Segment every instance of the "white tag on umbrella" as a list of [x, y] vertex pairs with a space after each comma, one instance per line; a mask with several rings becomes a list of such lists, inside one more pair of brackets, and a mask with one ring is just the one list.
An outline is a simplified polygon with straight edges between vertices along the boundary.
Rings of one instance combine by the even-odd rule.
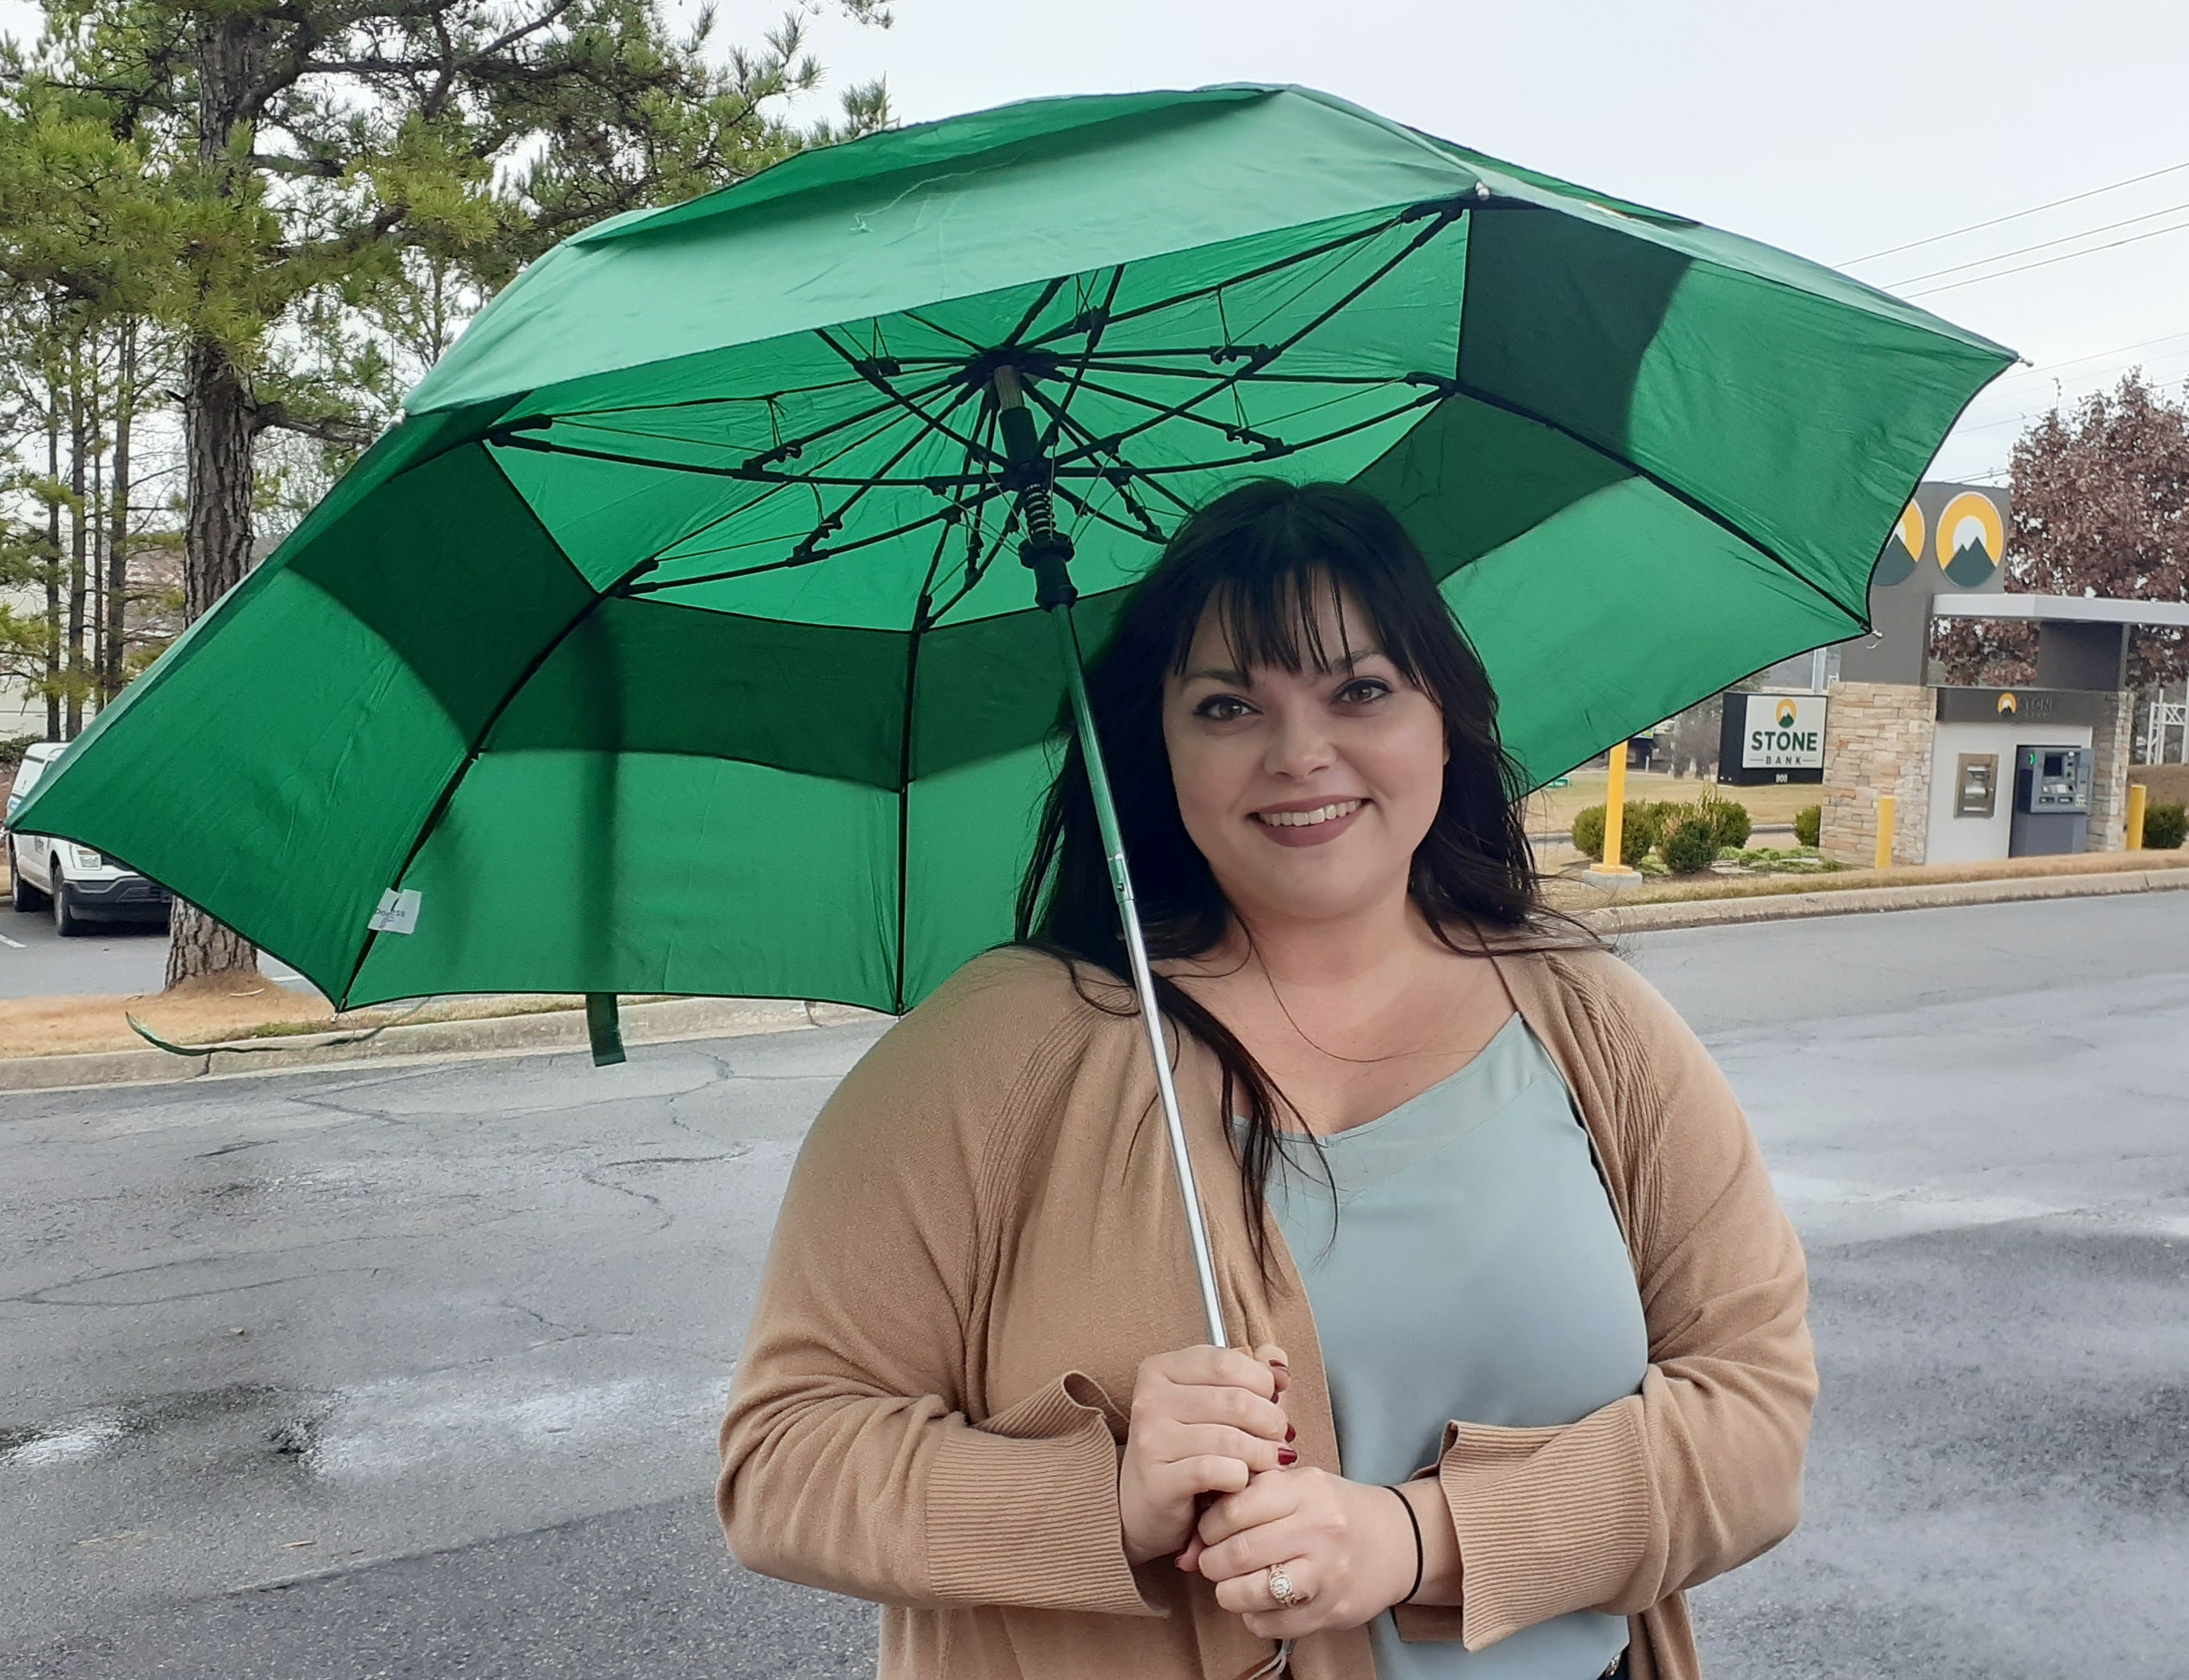
[[369, 919], [368, 927], [372, 931], [409, 935], [416, 930], [421, 894], [416, 889], [389, 890], [384, 892], [378, 907]]

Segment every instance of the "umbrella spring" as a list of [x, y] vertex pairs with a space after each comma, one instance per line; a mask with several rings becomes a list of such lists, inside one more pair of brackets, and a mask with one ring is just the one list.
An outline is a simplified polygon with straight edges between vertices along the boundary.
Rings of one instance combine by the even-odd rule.
[[1047, 483], [1029, 483], [1020, 489], [1017, 501], [1027, 543], [1046, 545], [1057, 541], [1058, 535], [1053, 493]]

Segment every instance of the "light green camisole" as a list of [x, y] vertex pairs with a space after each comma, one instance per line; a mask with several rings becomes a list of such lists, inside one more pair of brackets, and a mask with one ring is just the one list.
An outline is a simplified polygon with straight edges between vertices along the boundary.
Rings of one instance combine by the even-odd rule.
[[[1468, 1065], [1386, 1115], [1324, 1140], [1337, 1201], [1310, 1157], [1289, 1161], [1271, 1174], [1268, 1203], [1305, 1282], [1332, 1397], [1343, 1475], [1393, 1485], [1435, 1464], [1447, 1421], [1520, 1427], [1568, 1424], [1639, 1389], [1648, 1364], [1648, 1336], [1630, 1259], [1566, 1087], [1541, 1044], [1516, 1015]], [[1477, 1653], [1453, 1642], [1402, 1643], [1389, 1613], [1370, 1625], [1378, 1680], [1596, 1680], [1627, 1643], [1625, 1619], [1583, 1609], [1536, 1624]]]

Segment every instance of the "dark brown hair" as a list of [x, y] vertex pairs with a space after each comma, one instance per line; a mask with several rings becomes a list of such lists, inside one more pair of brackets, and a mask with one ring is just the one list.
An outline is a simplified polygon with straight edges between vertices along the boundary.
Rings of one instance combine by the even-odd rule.
[[[1421, 551], [1383, 503], [1344, 484], [1255, 480], [1231, 490], [1185, 519], [1128, 599], [1109, 638], [1089, 664], [1085, 676], [1151, 958], [1199, 957], [1220, 942], [1231, 914], [1206, 859], [1188, 835], [1179, 812], [1161, 720], [1164, 678], [1184, 674], [1194, 636], [1211, 603], [1240, 667], [1333, 670], [1320, 637], [1315, 597], [1346, 590], [1366, 612], [1385, 656], [1440, 709], [1449, 750], [1439, 812], [1415, 855], [1409, 890], [1439, 938], [1454, 951], [1479, 951], [1491, 929], [1501, 949], [1591, 942], [1579, 925], [1544, 909], [1518, 803], [1525, 782], [1497, 735], [1496, 697], [1484, 666], [1440, 595]], [[1059, 720], [1068, 744], [1044, 807], [1016, 907], [1016, 940], [1079, 964], [1090, 964], [1129, 983], [1128, 961], [1081, 749], [1066, 715]], [[1212, 1047], [1224, 1071], [1224, 1112], [1243, 1094], [1247, 1128], [1239, 1150], [1244, 1202], [1256, 1259], [1268, 1270], [1265, 1187], [1285, 1145], [1275, 1122], [1281, 1107], [1299, 1112], [1230, 1028], [1175, 984], [1157, 974], [1154, 987], [1162, 1011]], [[1136, 1013], [1128, 992], [1122, 1007], [1104, 1003], [1080, 993], [1113, 1013]]]

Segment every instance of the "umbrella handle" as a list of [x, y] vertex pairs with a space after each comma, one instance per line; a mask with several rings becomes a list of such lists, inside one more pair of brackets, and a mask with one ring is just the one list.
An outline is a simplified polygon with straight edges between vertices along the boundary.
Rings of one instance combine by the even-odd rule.
[[1124, 848], [1082, 670], [1069, 599], [1047, 606], [1057, 633], [1077, 731], [1095, 808], [1096, 817], [1153, 1064], [1184, 1212], [1209, 1343], [1220, 1348], [1229, 1345], [1213, 1268], [1211, 1247], [1175, 1088]]

